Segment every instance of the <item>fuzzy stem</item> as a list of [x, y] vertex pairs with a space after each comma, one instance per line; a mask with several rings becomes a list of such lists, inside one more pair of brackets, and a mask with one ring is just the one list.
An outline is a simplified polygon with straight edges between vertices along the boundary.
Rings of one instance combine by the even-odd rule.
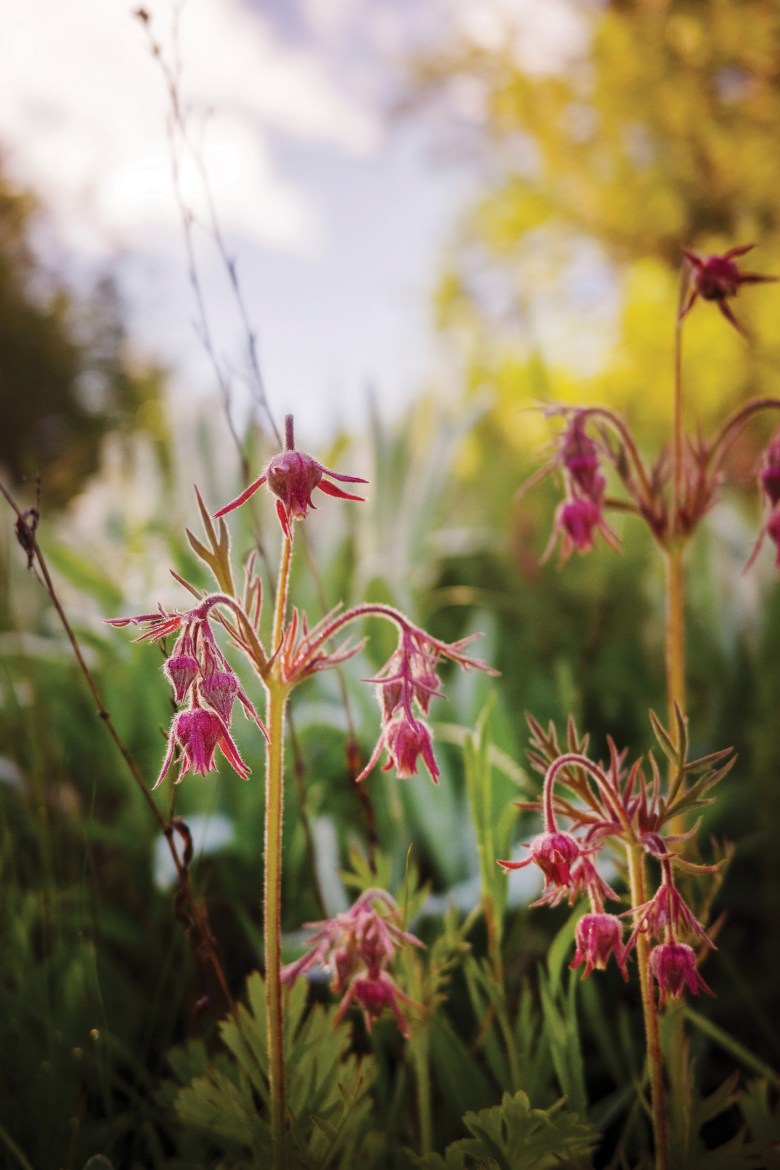
[[[285, 1063], [284, 1056], [281, 969], [282, 836], [284, 791], [284, 743], [286, 706], [291, 687], [279, 676], [277, 657], [266, 679], [268, 740], [266, 752], [266, 771], [264, 861], [264, 934], [269, 1083], [273, 1170], [285, 1170]], [[283, 543], [274, 614], [273, 651], [277, 652], [281, 643], [286, 613], [291, 563], [292, 540], [286, 537]]]
[[[655, 1153], [655, 1170], [669, 1170], [669, 1161], [666, 1108], [663, 1073], [663, 1059], [661, 1050], [658, 1018], [649, 960], [649, 944], [646, 932], [639, 930], [636, 939], [637, 964], [639, 973], [650, 1082], [652, 1123]], [[647, 901], [644, 858], [641, 847], [636, 844], [627, 847], [629, 877], [632, 905], [641, 906]]]
[[269, 1084], [273, 1162], [273, 1170], [285, 1170], [285, 1066], [284, 1059], [281, 972], [281, 912], [284, 739], [285, 712], [288, 689], [275, 680], [268, 680], [267, 718], [269, 735], [267, 748], [264, 871], [264, 910], [265, 978], [267, 1020]]
[[682, 323], [678, 316], [675, 332], [674, 358], [673, 438], [673, 508], [674, 524], [679, 519], [682, 502], [683, 457], [683, 423], [682, 419], [683, 407], [682, 376]]
[[281, 561], [275, 603], [272, 643], [272, 654], [278, 653], [284, 628], [287, 608], [292, 550], [292, 538], [285, 536], [282, 548]]
[[685, 652], [684, 629], [684, 584], [683, 545], [678, 545], [668, 551], [665, 558], [666, 578], [665, 656], [667, 699], [670, 730], [676, 726], [675, 708], [685, 712]]

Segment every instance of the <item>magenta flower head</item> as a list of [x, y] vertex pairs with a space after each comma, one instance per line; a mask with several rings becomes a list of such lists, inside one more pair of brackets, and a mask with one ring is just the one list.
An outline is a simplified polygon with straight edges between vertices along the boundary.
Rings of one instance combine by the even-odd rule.
[[606, 482], [605, 478], [600, 472], [600, 463], [597, 443], [586, 434], [585, 427], [586, 416], [580, 411], [573, 415], [561, 440], [560, 460], [576, 497], [589, 500], [598, 505], [603, 498]]
[[181, 752], [181, 767], [175, 783], [180, 782], [187, 772], [204, 775], [214, 770], [214, 756], [217, 746], [241, 779], [248, 779], [250, 769], [242, 759], [225, 723], [215, 712], [197, 707], [185, 709], [174, 716], [169, 735], [166, 757], [154, 788], [158, 787], [171, 767], [177, 746]]
[[576, 927], [576, 948], [574, 958], [570, 965], [573, 970], [585, 962], [583, 978], [587, 978], [593, 969], [605, 969], [610, 956], [614, 955], [623, 978], [627, 980], [626, 957], [622, 947], [623, 925], [618, 917], [603, 912], [583, 915], [579, 920]]
[[201, 680], [199, 687], [199, 694], [216, 712], [226, 725], [230, 724], [231, 713], [235, 699], [240, 689], [237, 677], [231, 670], [222, 670], [214, 669]]
[[366, 1030], [370, 1033], [373, 1023], [388, 1007], [395, 1017], [402, 1036], [408, 1039], [410, 1032], [408, 1022], [401, 1009], [400, 1002], [416, 1006], [415, 1001], [401, 990], [386, 970], [380, 970], [375, 974], [356, 976], [341, 1001], [336, 1017], [336, 1023], [341, 1020], [353, 1002], [357, 1002], [362, 1008]]
[[776, 554], [775, 563], [777, 567], [780, 567], [780, 509], [776, 508], [770, 516], [765, 528], [766, 532], [776, 547]]
[[200, 670], [198, 660], [191, 654], [184, 653], [180, 654], [175, 653], [164, 662], [163, 670], [173, 687], [176, 704], [182, 704], [193, 682], [198, 677]]
[[761, 469], [759, 476], [759, 484], [768, 501], [770, 508], [774, 509], [780, 501], [780, 430], [773, 437], [764, 452]]
[[668, 997], [676, 998], [681, 996], [686, 986], [691, 994], [697, 994], [701, 991], [708, 995], [715, 995], [698, 973], [695, 953], [689, 945], [678, 943], [665, 943], [655, 947], [650, 954], [650, 968], [659, 986], [659, 1006], [663, 1006]]
[[434, 784], [438, 783], [440, 772], [434, 756], [430, 729], [423, 720], [409, 717], [406, 711], [402, 710], [383, 725], [379, 739], [368, 762], [362, 771], [356, 778], [357, 783], [362, 781], [374, 767], [383, 749], [387, 751], [388, 761], [383, 767], [384, 772], [394, 768], [399, 779], [408, 779], [417, 774], [418, 762], [421, 756]]
[[744, 336], [744, 332], [726, 301], [736, 296], [740, 285], [773, 282], [776, 277], [741, 271], [734, 260], [752, 250], [754, 244], [734, 246], [722, 254], [715, 254], [703, 257], [690, 250], [682, 249], [691, 270], [691, 288], [679, 314], [680, 322], [688, 314], [698, 297], [716, 303], [723, 316]]
[[373, 1020], [387, 1007], [394, 1013], [403, 1035], [408, 1036], [408, 1027], [398, 1002], [413, 1003], [396, 985], [387, 970], [398, 949], [406, 945], [422, 946], [421, 940], [397, 926], [398, 909], [392, 897], [384, 890], [370, 889], [363, 892], [348, 911], [323, 922], [313, 924], [317, 929], [308, 952], [282, 970], [281, 979], [286, 985], [319, 964], [331, 972], [330, 988], [342, 997], [336, 1020], [341, 1019], [354, 1001], [363, 1007], [366, 1025], [369, 1031]]
[[315, 507], [311, 494], [316, 488], [328, 495], [347, 500], [362, 501], [363, 497], [344, 491], [328, 479], [351, 483], [367, 483], [365, 479], [334, 472], [326, 468], [311, 456], [294, 449], [292, 416], [286, 416], [286, 449], [271, 460], [261, 476], [254, 481], [237, 497], [215, 513], [215, 518], [219, 518], [243, 504], [261, 487], [267, 484], [269, 490], [277, 497], [276, 508], [282, 529], [286, 537], [291, 538], [291, 522], [298, 519], [304, 519], [309, 509]]
[[552, 534], [542, 558], [543, 562], [548, 558], [560, 536], [562, 540], [560, 559], [561, 564], [565, 563], [574, 551], [584, 553], [592, 550], [596, 532], [600, 532], [607, 544], [615, 551], [619, 551], [620, 545], [618, 537], [607, 525], [603, 515], [601, 505], [591, 499], [576, 497], [562, 502], [556, 511]]
[[581, 847], [574, 837], [564, 832], [554, 831], [546, 831], [533, 839], [529, 846], [529, 856], [521, 861], [499, 860], [498, 864], [508, 870], [516, 870], [533, 863], [540, 868], [545, 877], [545, 888], [542, 897], [534, 905], [548, 902], [553, 905], [560, 901], [567, 893], [572, 893], [574, 886], [572, 872], [572, 867], [581, 856]]

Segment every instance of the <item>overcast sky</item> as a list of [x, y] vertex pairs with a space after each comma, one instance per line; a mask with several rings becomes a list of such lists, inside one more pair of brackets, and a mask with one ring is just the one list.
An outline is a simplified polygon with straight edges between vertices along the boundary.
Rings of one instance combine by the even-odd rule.
[[[535, 66], [559, 54], [577, 30], [561, 0], [540, 6], [528, 0], [187, 0], [180, 12], [178, 47], [183, 100], [202, 149], [222, 229], [237, 261], [247, 307], [259, 337], [261, 361], [272, 409], [278, 420], [291, 409], [302, 437], [361, 420], [369, 383], [387, 411], [407, 400], [437, 368], [429, 305], [439, 258], [473, 184], [467, 169], [436, 150], [441, 138], [431, 116], [390, 114], [403, 90], [404, 66], [411, 51], [458, 27], [488, 44], [506, 35], [507, 10], [517, 30], [517, 51]], [[67, 267], [74, 280], [90, 278], [107, 260], [114, 262], [134, 335], [147, 352], [171, 365], [178, 395], [214, 390], [209, 364], [193, 330], [194, 308], [171, 174], [171, 148], [165, 125], [170, 105], [144, 30], [125, 0], [3, 0], [0, 22], [0, 144], [7, 172], [38, 190], [51, 214], [47, 246], [53, 262]], [[243, 332], [236, 317], [222, 263], [199, 234], [198, 271], [206, 292], [216, 350], [239, 375], [243, 364]], [[151, 29], [170, 61], [173, 5], [169, 0], [147, 0]], [[207, 213], [195, 168], [185, 160], [182, 177], [186, 201], [200, 215]]]

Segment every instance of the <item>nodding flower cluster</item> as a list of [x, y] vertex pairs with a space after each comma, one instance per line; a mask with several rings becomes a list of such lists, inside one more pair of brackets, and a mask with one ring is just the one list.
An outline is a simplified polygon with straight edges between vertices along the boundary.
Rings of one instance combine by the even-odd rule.
[[[570, 967], [584, 966], [583, 977], [605, 968], [612, 956], [624, 979], [628, 978], [627, 963], [640, 937], [655, 941], [647, 961], [658, 986], [660, 1004], [684, 991], [712, 993], [696, 969], [696, 953], [684, 938], [713, 949], [715, 944], [682, 898], [674, 883], [673, 864], [698, 872], [713, 872], [718, 866], [695, 865], [670, 852], [658, 829], [662, 820], [656, 784], [648, 785], [638, 763], [625, 776], [622, 757], [611, 744], [612, 759], [608, 770], [575, 752], [560, 756], [547, 768], [542, 801], [546, 829], [526, 846], [530, 854], [520, 861], [498, 861], [508, 871], [535, 864], [546, 878], [542, 895], [533, 905], [555, 905], [566, 899], [571, 906], [580, 895], [587, 895], [590, 906], [576, 924], [576, 949]], [[621, 898], [598, 873], [594, 860], [606, 846], [622, 841], [626, 848], [639, 847], [659, 864], [661, 875], [660, 885], [651, 900], [618, 914], [606, 913], [603, 902]], [[569, 799], [554, 797], [553, 789], [557, 780], [574, 793], [583, 806], [580, 812]], [[581, 835], [560, 830], [556, 819], [565, 812]], [[624, 943], [624, 922], [627, 918], [633, 922], [627, 939]], [[725, 774], [730, 762], [717, 775]]]
[[[527, 482], [526, 487], [556, 470], [563, 474], [565, 494], [556, 511], [552, 532], [542, 559], [547, 559], [560, 539], [562, 565], [574, 551], [582, 553], [592, 550], [597, 532], [617, 552], [621, 542], [604, 519], [608, 507], [641, 517], [664, 549], [689, 536], [714, 504], [721, 481], [725, 456], [751, 416], [763, 410], [780, 408], [780, 398], [755, 398], [741, 406], [708, 441], [701, 435], [687, 437], [675, 429], [673, 459], [662, 451], [653, 465], [647, 467], [628, 426], [618, 413], [605, 407], [550, 407], [550, 413], [562, 416], [566, 424], [553, 457]], [[744, 334], [728, 304], [742, 285], [773, 281], [777, 278], [741, 271], [735, 261], [754, 245], [740, 245], [718, 254], [703, 257], [684, 249], [688, 286], [678, 314], [678, 328], [699, 298], [715, 303], [728, 322]], [[776, 437], [766, 451], [760, 477], [761, 489], [769, 503], [770, 514], [749, 562], [755, 557], [766, 534], [778, 548], [777, 565], [780, 563], [780, 437]], [[621, 497], [606, 497], [607, 482], [600, 465], [604, 456], [622, 490]], [[681, 419], [675, 415], [676, 429]]]
[[340, 1021], [354, 1002], [362, 1008], [367, 1031], [387, 1007], [392, 1013], [404, 1038], [409, 1036], [409, 1026], [400, 1004], [414, 1005], [414, 1001], [398, 987], [388, 970], [398, 949], [406, 945], [423, 946], [420, 940], [397, 925], [399, 913], [396, 903], [386, 891], [379, 889], [368, 889], [361, 894], [349, 910], [328, 920], [306, 925], [317, 930], [310, 948], [301, 958], [282, 969], [281, 978], [283, 983], [287, 983], [319, 966], [331, 974], [330, 989], [342, 998], [335, 1020]]
[[603, 512], [607, 480], [600, 470], [599, 446], [585, 431], [585, 412], [574, 412], [562, 437], [556, 462], [564, 470], [565, 498], [557, 509], [551, 537], [542, 559], [550, 556], [560, 536], [562, 541], [560, 559], [562, 565], [575, 550], [583, 554], [593, 548], [595, 532], [599, 532], [612, 549], [619, 549], [619, 539], [606, 523]]
[[376, 764], [383, 750], [387, 752], [388, 759], [382, 770], [394, 769], [399, 778], [406, 779], [416, 774], [419, 758], [423, 761], [434, 783], [438, 783], [439, 770], [433, 752], [431, 731], [423, 716], [427, 715], [431, 699], [440, 695], [437, 667], [440, 659], [445, 656], [464, 668], [474, 667], [486, 670], [484, 664], [466, 657], [459, 652], [472, 638], [467, 638], [452, 644], [439, 643], [424, 632], [407, 624], [399, 626], [399, 643], [396, 651], [377, 675], [367, 681], [375, 685], [381, 713], [381, 733], [370, 759], [356, 780], [363, 780]]
[[226, 599], [214, 594], [189, 612], [146, 614], [131, 618], [112, 619], [107, 623], [118, 627], [138, 624], [150, 627], [137, 640], [156, 642], [178, 631], [176, 642], [162, 669], [172, 686], [176, 703], [185, 707], [174, 715], [169, 732], [166, 756], [154, 787], [158, 787], [170, 769], [177, 749], [180, 753], [180, 769], [175, 782], [179, 783], [187, 772], [205, 775], [215, 769], [214, 757], [217, 747], [241, 779], [247, 779], [251, 770], [241, 757], [230, 732], [234, 704], [237, 699], [246, 715], [254, 720], [267, 739], [266, 729], [232, 669], [217, 644], [209, 619], [210, 609]]

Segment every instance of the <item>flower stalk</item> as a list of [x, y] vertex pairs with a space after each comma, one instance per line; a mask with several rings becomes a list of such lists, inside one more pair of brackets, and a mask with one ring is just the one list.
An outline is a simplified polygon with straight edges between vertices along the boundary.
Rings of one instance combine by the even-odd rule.
[[264, 894], [265, 985], [267, 1016], [270, 1113], [273, 1159], [273, 1170], [285, 1170], [285, 1065], [283, 1043], [283, 1019], [281, 969], [282, 838], [284, 791], [284, 745], [285, 717], [289, 688], [274, 678], [267, 680], [267, 724], [269, 732], [266, 755], [264, 862]]
[[[655, 1155], [655, 1170], [669, 1170], [668, 1132], [663, 1070], [664, 1066], [660, 1040], [658, 1013], [653, 989], [650, 962], [650, 948], [647, 932], [641, 929], [636, 932], [636, 951], [645, 1034], [651, 1102], [651, 1114]], [[636, 907], [642, 906], [647, 900], [645, 865], [642, 847], [636, 844], [628, 847], [627, 852], [629, 882], [632, 905]]]

